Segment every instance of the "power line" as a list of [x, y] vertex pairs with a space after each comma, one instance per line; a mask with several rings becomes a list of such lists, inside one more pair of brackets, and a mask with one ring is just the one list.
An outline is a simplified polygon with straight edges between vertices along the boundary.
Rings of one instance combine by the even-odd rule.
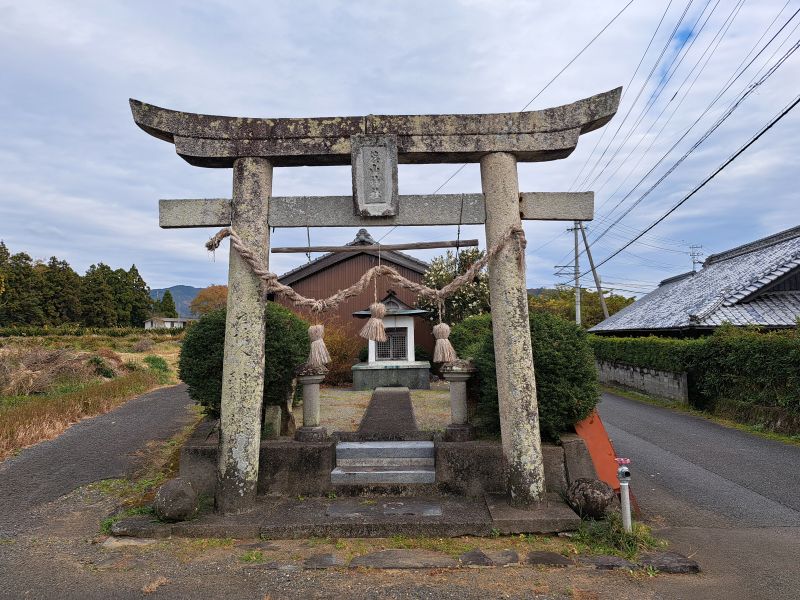
[[592, 175], [599, 164], [609, 149], [621, 129], [627, 121], [634, 107], [638, 101], [661, 60], [669, 47], [674, 37], [694, 0], [689, 0], [678, 21], [675, 25], [653, 66], [638, 91], [636, 96], [623, 117], [603, 151], [578, 187], [583, 187]]
[[[712, 108], [716, 103], [733, 84], [773, 42], [777, 37], [800, 12], [799, 8], [764, 45], [752, 59], [743, 68], [744, 64], [785, 8], [785, 4], [756, 43], [751, 49], [720, 90], [704, 110], [677, 140], [633, 187], [607, 214], [600, 217], [595, 223], [602, 224], [608, 222], [615, 211], [645, 180], [666, 158]], [[611, 227], [620, 225], [618, 218], [613, 225], [592, 240], [592, 244], [596, 242], [606, 234]], [[757, 75], [757, 73], [743, 89], [748, 89]], [[770, 61], [777, 52], [777, 48], [766, 64]]]
[[[649, 126], [626, 156], [594, 192], [598, 193], [608, 184], [624, 165], [628, 164], [628, 160], [647, 137], [689, 80], [697, 68], [703, 63], [699, 70], [680, 99], [674, 106], [672, 111], [650, 143], [646, 150], [640, 153], [638, 161], [629, 171], [617, 188], [597, 209], [600, 209], [621, 190], [625, 183], [646, 156], [650, 150], [677, 113], [715, 53], [740, 11], [746, 0], [739, 0], [692, 68], [675, 91], [673, 95]], [[620, 147], [620, 151], [630, 138], [632, 131]], [[607, 170], [603, 169], [602, 174]]]
[[[688, 43], [684, 43], [666, 67], [666, 75], [662, 77], [656, 88], [621, 142], [606, 163], [594, 177], [584, 185], [591, 188], [607, 169], [612, 165], [647, 114], [651, 111], [684, 60], [704, 29], [711, 16], [719, 5], [720, 0], [717, 0], [703, 23]], [[704, 8], [689, 30], [693, 32], [710, 4], [710, 0]]]
[[601, 266], [609, 261], [632, 244], [637, 239], [655, 227], [669, 216], [704, 187], [729, 165], [733, 162], [768, 131], [794, 109], [800, 101], [800, 94], [794, 100], [764, 127], [743, 146], [738, 150], [710, 175], [707, 177], [688, 194], [678, 202], [665, 213], [641, 232], [640, 234], [597, 264], [597, 267]]
[[[676, 162], [629, 207], [612, 223], [592, 241], [593, 245], [634, 209], [659, 185], [673, 172], [718, 128], [727, 120], [744, 100], [755, 91], [800, 47], [800, 41], [797, 41], [769, 70], [757, 82], [746, 89], [723, 114]], [[629, 197], [633, 191], [677, 145], [686, 134], [685, 133], [639, 182], [614, 208], [609, 215], [613, 213], [625, 199]]]
[[[623, 88], [623, 92], [620, 101], [622, 102], [645, 59], [656, 36], [672, 4], [673, 0], [669, 0], [665, 9], [636, 67], [629, 81]], [[568, 189], [572, 190], [585, 169], [591, 161], [594, 155], [596, 150], [610, 128], [603, 126], [601, 134], [583, 165], [576, 175], [572, 183]]]
[[[566, 71], [601, 35], [631, 6], [635, 0], [629, 0], [625, 6], [574, 56], [568, 63], [545, 84], [522, 108], [519, 112], [524, 111]], [[466, 167], [468, 163], [464, 163], [457, 168], [432, 194], [436, 194], [442, 189], [457, 175]], [[377, 241], [381, 241], [398, 227], [394, 226]]]

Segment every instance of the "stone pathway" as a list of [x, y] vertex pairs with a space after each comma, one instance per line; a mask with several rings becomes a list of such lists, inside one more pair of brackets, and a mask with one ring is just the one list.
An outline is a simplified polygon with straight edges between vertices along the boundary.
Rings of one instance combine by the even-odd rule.
[[[656, 552], [643, 555], [638, 563], [629, 561], [617, 556], [607, 555], [581, 555], [571, 558], [552, 552], [532, 551], [525, 557], [521, 557], [513, 550], [490, 551], [477, 548], [455, 557], [442, 552], [419, 548], [406, 549], [385, 549], [357, 556], [348, 561], [334, 553], [314, 554], [302, 560], [292, 561], [271, 561], [257, 562], [244, 568], [256, 570], [271, 570], [290, 571], [352, 568], [383, 569], [455, 569], [485, 567], [551, 567], [562, 568], [593, 567], [598, 570], [614, 570], [619, 569], [633, 571], [649, 568], [668, 574], [695, 574], [700, 572], [699, 566], [694, 560], [673, 552]], [[109, 537], [102, 546], [108, 549], [116, 550], [134, 545], [130, 538]], [[157, 543], [156, 539], [136, 540], [136, 545], [142, 546]]]
[[358, 433], [371, 436], [380, 435], [393, 436], [410, 433], [414, 433], [418, 431], [409, 389], [404, 387], [390, 388], [383, 387], [375, 390], [358, 428]]

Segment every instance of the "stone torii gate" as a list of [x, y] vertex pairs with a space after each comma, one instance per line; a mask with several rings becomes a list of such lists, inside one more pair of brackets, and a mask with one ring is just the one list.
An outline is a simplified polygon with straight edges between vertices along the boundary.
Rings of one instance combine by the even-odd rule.
[[[189, 163], [198, 167], [233, 168], [233, 199], [160, 200], [161, 228], [231, 226], [268, 266], [270, 227], [349, 227], [472, 224], [484, 223], [488, 248], [524, 220], [592, 220], [594, 193], [519, 193], [516, 163], [564, 159], [575, 149], [580, 135], [606, 125], [617, 111], [621, 92], [619, 88], [566, 105], [537, 111], [496, 114], [263, 119], [223, 117], [172, 111], [131, 99], [134, 122], [147, 133], [175, 145], [176, 153]], [[259, 280], [232, 247], [230, 252], [228, 305], [225, 340], [216, 509], [223, 513], [241, 512], [254, 504], [257, 484], [264, 368], [265, 307]], [[488, 264], [503, 454], [508, 468], [507, 489], [512, 505], [527, 506], [542, 499], [545, 487], [529, 323], [524, 261], [516, 244], [508, 244]], [[406, 164], [479, 162], [483, 194], [397, 195], [397, 162]], [[271, 197], [273, 167], [336, 165], [353, 165], [353, 196], [315, 197]]]

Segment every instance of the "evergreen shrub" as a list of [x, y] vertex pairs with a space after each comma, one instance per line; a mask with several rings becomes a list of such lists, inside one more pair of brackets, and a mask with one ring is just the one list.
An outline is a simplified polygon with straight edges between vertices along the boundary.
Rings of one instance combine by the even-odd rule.
[[[206, 314], [186, 332], [179, 361], [179, 373], [181, 380], [187, 384], [190, 397], [203, 408], [208, 415], [217, 418], [220, 414], [226, 309], [221, 309]], [[309, 351], [308, 324], [288, 309], [273, 302], [268, 302], [266, 309], [264, 405], [284, 405], [290, 393], [295, 369], [306, 361]]]
[[[530, 323], [541, 434], [545, 439], [556, 441], [577, 422], [589, 416], [599, 400], [599, 390], [592, 351], [584, 330], [573, 323], [546, 312], [534, 311], [530, 313]], [[472, 359], [477, 369], [478, 402], [474, 420], [476, 426], [486, 434], [496, 435], [500, 430], [493, 340], [490, 314], [468, 318], [454, 327], [450, 337], [460, 357]]]

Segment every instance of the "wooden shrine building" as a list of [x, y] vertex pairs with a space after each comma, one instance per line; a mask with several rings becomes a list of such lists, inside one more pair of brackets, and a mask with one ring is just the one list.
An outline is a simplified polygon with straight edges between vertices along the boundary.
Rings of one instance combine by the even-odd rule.
[[[396, 269], [405, 277], [419, 283], [430, 265], [425, 262], [399, 251], [381, 251], [379, 256], [377, 243], [363, 227], [348, 245], [362, 247], [364, 251], [349, 253], [327, 253], [282, 275], [278, 281], [290, 286], [304, 296], [322, 298], [330, 296], [338, 290], [352, 285], [369, 269], [380, 262]], [[357, 337], [365, 322], [352, 314], [369, 307], [374, 298], [374, 290], [371, 286], [362, 293], [346, 300], [336, 309], [325, 314], [325, 319], [345, 328], [353, 337]], [[395, 289], [386, 278], [382, 277], [377, 280], [377, 296], [380, 301], [393, 292], [399, 301], [408, 306], [416, 306], [417, 299], [412, 292], [401, 288]], [[433, 351], [434, 341], [431, 330], [432, 324], [423, 317], [414, 316], [415, 344], [424, 348], [430, 355]], [[281, 297], [275, 297], [274, 300], [288, 307], [310, 322], [315, 319], [308, 312], [293, 306], [291, 302]], [[365, 346], [368, 341], [362, 340]]]

